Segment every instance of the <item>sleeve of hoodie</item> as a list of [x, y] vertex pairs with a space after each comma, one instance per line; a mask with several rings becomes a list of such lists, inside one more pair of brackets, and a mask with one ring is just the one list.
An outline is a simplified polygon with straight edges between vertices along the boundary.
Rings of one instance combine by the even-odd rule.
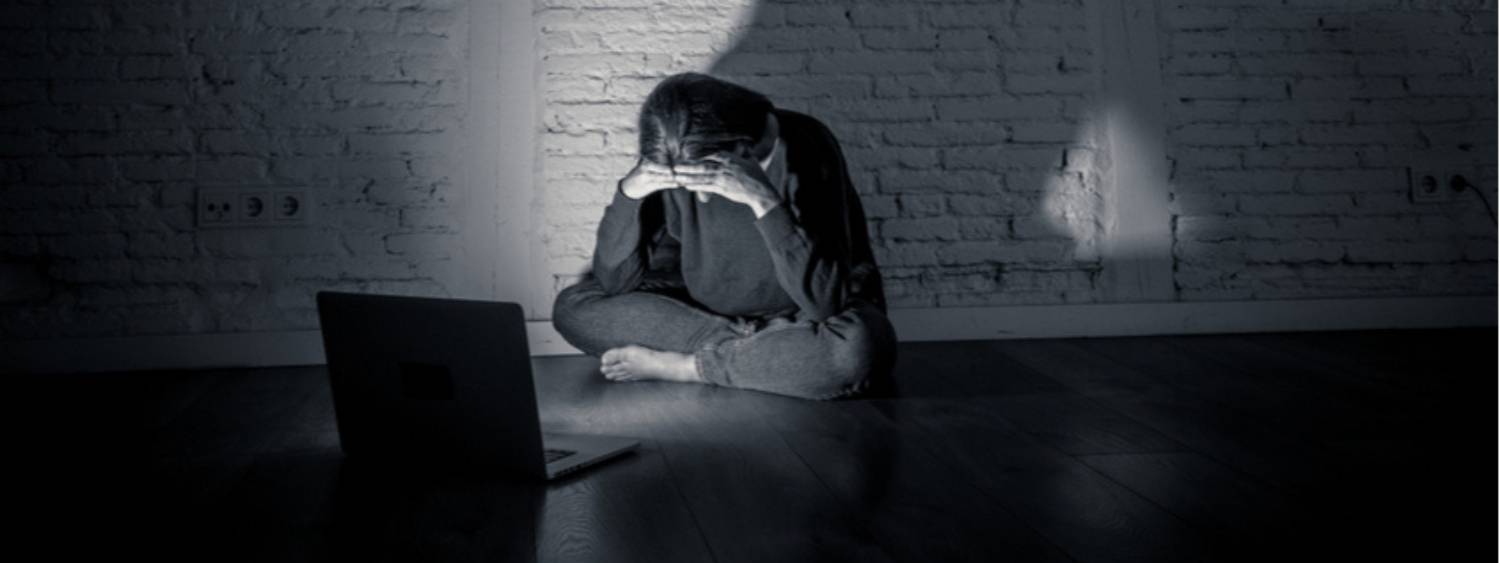
[[606, 208], [597, 231], [596, 244], [592, 262], [592, 272], [606, 293], [614, 295], [634, 290], [639, 286], [649, 264], [648, 247], [662, 228], [662, 205], [660, 193], [654, 193], [638, 200], [625, 196], [617, 184], [613, 200]]
[[808, 118], [807, 123], [798, 133], [812, 137], [801, 142], [818, 148], [819, 165], [797, 177], [797, 185], [788, 187], [790, 194], [783, 194], [784, 201], [757, 220], [756, 224], [771, 255], [780, 285], [799, 307], [802, 316], [818, 322], [841, 311], [859, 283], [856, 278], [867, 271], [852, 261], [852, 228], [866, 229], [865, 225], [851, 225], [850, 198], [856, 197], [841, 151], [832, 133], [819, 123]]

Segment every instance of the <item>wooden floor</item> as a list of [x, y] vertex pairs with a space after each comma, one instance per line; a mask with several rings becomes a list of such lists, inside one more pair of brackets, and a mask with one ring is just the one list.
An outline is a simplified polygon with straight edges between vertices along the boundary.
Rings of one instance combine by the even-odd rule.
[[694, 385], [603, 382], [589, 357], [539, 358], [534, 363], [546, 426], [641, 437], [641, 450], [558, 483], [543, 486], [458, 478], [399, 481], [346, 465], [339, 451], [325, 372], [322, 367], [11, 378], [5, 397], [13, 456], [7, 456], [12, 550], [33, 542], [50, 561], [89, 554], [202, 560], [883, 561], [1040, 561], [1493, 560], [1496, 547], [1496, 330], [1471, 329], [1032, 340], [901, 344], [896, 393], [889, 397], [821, 403]]

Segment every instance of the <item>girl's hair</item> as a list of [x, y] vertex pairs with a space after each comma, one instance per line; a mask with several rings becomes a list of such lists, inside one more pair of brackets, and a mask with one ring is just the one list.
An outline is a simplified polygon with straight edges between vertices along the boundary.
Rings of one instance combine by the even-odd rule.
[[639, 118], [639, 149], [642, 157], [654, 163], [668, 166], [696, 161], [714, 153], [733, 152], [756, 145], [764, 133], [768, 115], [774, 107], [764, 95], [740, 86], [702, 74], [689, 72], [670, 76], [658, 84], [643, 103]]

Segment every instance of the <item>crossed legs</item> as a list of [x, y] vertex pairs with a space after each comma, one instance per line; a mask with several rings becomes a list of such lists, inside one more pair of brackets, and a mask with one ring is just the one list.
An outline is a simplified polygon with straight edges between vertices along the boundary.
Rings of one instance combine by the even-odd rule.
[[696, 306], [682, 288], [660, 283], [647, 284], [640, 290], [610, 296], [589, 276], [560, 293], [554, 304], [553, 321], [560, 334], [581, 351], [601, 358], [601, 371], [612, 380], [653, 379], [700, 382], [812, 399], [832, 399], [859, 393], [875, 378], [884, 377], [894, 362], [895, 334], [888, 321], [877, 307], [861, 301], [852, 302], [845, 310], [820, 322], [787, 318], [739, 319], [718, 315]]

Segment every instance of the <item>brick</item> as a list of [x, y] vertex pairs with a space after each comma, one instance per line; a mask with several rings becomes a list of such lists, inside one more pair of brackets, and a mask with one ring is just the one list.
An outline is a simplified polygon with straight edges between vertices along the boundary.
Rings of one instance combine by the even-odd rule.
[[804, 77], [771, 76], [760, 77], [725, 76], [749, 88], [768, 93], [778, 102], [788, 99], [816, 97], [829, 97], [837, 99], [861, 98], [870, 96], [872, 79], [867, 76], [829, 76], [811, 80]]
[[1065, 67], [1064, 55], [1049, 53], [1045, 54], [1010, 52], [1004, 54], [1001, 59], [1001, 64], [1006, 75], [1029, 73], [1050, 73], [1063, 71]]
[[937, 48], [945, 50], [965, 50], [990, 49], [994, 47], [993, 36], [985, 30], [979, 29], [951, 29], [937, 32]]
[[849, 53], [815, 54], [809, 60], [808, 71], [814, 74], [867, 74], [880, 73], [884, 74], [917, 73], [925, 72], [932, 68], [933, 62], [929, 54], [901, 52], [877, 56], [869, 54]]
[[79, 260], [60, 260], [52, 262], [47, 268], [47, 276], [65, 282], [84, 283], [99, 283], [114, 282], [131, 279], [130, 272], [132, 267], [136, 265], [129, 260], [121, 258], [108, 258], [96, 260], [91, 259]]
[[881, 237], [889, 240], [896, 241], [958, 240], [960, 236], [960, 225], [958, 220], [939, 218], [905, 219], [894, 218], [882, 221], [880, 229]]
[[1091, 74], [1072, 73], [1068, 74], [1020, 74], [1007, 76], [1005, 80], [1005, 91], [1016, 94], [1030, 94], [1049, 93], [1068, 94], [1085, 93], [1097, 90], [1100, 86], [1100, 78]]
[[1236, 60], [1231, 57], [1220, 54], [1206, 54], [1176, 57], [1172, 57], [1167, 63], [1167, 68], [1174, 74], [1185, 76], [1192, 75], [1219, 75], [1229, 73]]
[[1467, 261], [1494, 262], [1497, 260], [1497, 246], [1494, 240], [1477, 239], [1468, 241], [1464, 244], [1463, 259]]
[[974, 240], [998, 240], [1011, 236], [1011, 223], [1009, 218], [964, 218], [959, 220], [959, 234], [963, 239]]
[[1296, 179], [1296, 174], [1291, 172], [1260, 170], [1200, 170], [1180, 173], [1174, 184], [1180, 191], [1208, 191], [1220, 193], [1248, 192], [1287, 191], [1292, 188]]
[[784, 15], [786, 24], [792, 26], [845, 26], [850, 24], [850, 16], [853, 11], [837, 6], [801, 5], [790, 5], [785, 7]]
[[377, 105], [391, 107], [404, 107], [447, 104], [455, 104], [459, 102], [463, 93], [458, 83], [449, 81], [429, 82], [390, 82], [337, 80], [333, 82], [330, 91], [335, 101], [351, 103], [356, 106]]
[[687, 30], [644, 34], [637, 31], [624, 30], [603, 32], [598, 35], [599, 50], [608, 53], [646, 53], [655, 54], [672, 52], [685, 53], [708, 54], [726, 50], [728, 46], [722, 44], [730, 37], [724, 34], [701, 30]]
[[193, 152], [194, 141], [186, 130], [121, 133], [72, 133], [62, 136], [56, 141], [54, 153], [65, 156], [98, 155], [187, 155]]
[[1087, 19], [1088, 15], [1082, 5], [1072, 5], [1048, 3], [1043, 4], [1031, 3], [1020, 4], [1014, 13], [1014, 23], [1018, 26], [1032, 27], [1053, 26], [1068, 27], [1081, 25]]
[[456, 10], [428, 9], [419, 11], [405, 10], [397, 12], [396, 32], [402, 34], [429, 34], [446, 35], [452, 33], [457, 33], [466, 11]]
[[149, 286], [131, 287], [89, 286], [80, 291], [79, 304], [88, 307], [115, 307], [131, 305], [166, 304], [177, 304], [195, 301], [197, 296], [189, 287], [178, 285], [147, 285]]
[[1069, 142], [1077, 140], [1083, 134], [1082, 125], [1062, 122], [1054, 123], [1017, 123], [1010, 126], [1012, 133], [1012, 141], [1020, 143], [1034, 142], [1045, 143]]
[[1215, 78], [1181, 77], [1173, 80], [1168, 91], [1173, 97], [1196, 99], [1224, 99], [1228, 100], [1251, 99], [1283, 99], [1287, 97], [1287, 82], [1281, 79], [1245, 78], [1227, 79]]
[[1010, 24], [1009, 13], [1012, 7], [997, 5], [966, 5], [964, 6], [937, 6], [930, 10], [927, 14], [932, 25], [939, 28], [960, 27], [995, 27], [1006, 26]]
[[926, 100], [917, 99], [915, 100], [870, 100], [852, 104], [842, 103], [823, 107], [813, 106], [810, 111], [828, 120], [844, 120], [864, 122], [890, 122], [913, 121], [926, 122], [931, 120], [934, 113], [933, 104]]
[[170, 105], [180, 106], [189, 104], [189, 89], [186, 81], [176, 80], [151, 80], [122, 82], [107, 81], [93, 82], [73, 82], [64, 87], [55, 89], [50, 100], [54, 103], [67, 104], [139, 104], [165, 106]]
[[950, 197], [963, 197], [933, 194], [929, 195], [917, 194], [903, 194], [898, 197], [901, 215], [907, 217], [935, 217], [945, 215], [947, 202]]
[[1236, 242], [1204, 242], [1179, 240], [1174, 243], [1173, 254], [1178, 260], [1184, 263], [1203, 265], [1233, 265], [1245, 263], [1248, 258], [1242, 245]]
[[[809, 33], [808, 29], [784, 28], [759, 30], [743, 37], [735, 47], [737, 52], [815, 52], [836, 51], [847, 52], [860, 50], [862, 44], [859, 32], [853, 29], [821, 29], [814, 33]], [[865, 60], [873, 58], [865, 54]]]
[[1071, 231], [1060, 219], [1047, 215], [1031, 214], [1014, 218], [1010, 223], [1015, 236], [1020, 239], [1071, 239]]
[[1254, 195], [1241, 195], [1238, 199], [1238, 210], [1243, 213], [1255, 215], [1337, 215], [1343, 213], [1354, 206], [1353, 198], [1346, 194], [1318, 195], [1286, 194], [1256, 194]]
[[[895, 146], [919, 146], [930, 147], [988, 145], [1004, 142], [1008, 135], [1003, 127], [998, 127], [993, 124], [978, 124], [950, 123], [941, 121], [933, 124], [909, 125], [895, 125], [883, 128], [882, 137], [885, 142]], [[939, 120], [947, 119], [942, 116], [940, 107], [939, 112]]]
[[68, 258], [110, 258], [124, 256], [127, 243], [126, 237], [119, 234], [107, 233], [97, 234], [49, 236], [40, 239], [42, 249], [47, 255]]
[[855, 27], [908, 27], [915, 26], [919, 18], [921, 8], [917, 6], [891, 5], [874, 5], [860, 4], [849, 11], [850, 20]]
[[137, 233], [129, 236], [127, 254], [132, 257], [161, 257], [186, 258], [195, 254], [195, 240], [193, 235], [189, 233]]
[[995, 191], [1003, 185], [1003, 177], [983, 171], [957, 171], [938, 173], [915, 171], [887, 170], [880, 173], [880, 192], [885, 193], [933, 192], [958, 193], [979, 193]]
[[890, 196], [866, 196], [861, 198], [863, 210], [867, 219], [877, 219], [895, 217], [899, 214], [899, 209], [896, 197]]
[[918, 96], [922, 97], [984, 95], [998, 94], [1002, 88], [1000, 76], [993, 72], [955, 72], [924, 75], [910, 75], [880, 76], [875, 78], [875, 95], [881, 97], [903, 97]]
[[928, 30], [868, 30], [861, 33], [862, 43], [867, 48], [879, 50], [931, 50], [939, 48], [939, 38], [936, 32]]
[[457, 218], [452, 209], [448, 207], [406, 207], [399, 210], [399, 225], [405, 229], [426, 230], [437, 230], [442, 231], [455, 230], [458, 223]]
[[1404, 97], [1408, 95], [1406, 83], [1424, 79], [1420, 78], [1405, 79], [1398, 77], [1365, 77], [1359, 78], [1317, 77], [1301, 77], [1290, 81], [1291, 98], [1299, 100], [1318, 99], [1372, 99]]
[[929, 169], [939, 166], [939, 154], [936, 149], [923, 147], [883, 147], [879, 148], [844, 148], [844, 155], [851, 169], [887, 167], [893, 165], [903, 168], [920, 169]]
[[1026, 270], [1006, 271], [1002, 278], [1003, 284], [1006, 289], [1029, 290], [1048, 290], [1089, 289], [1093, 287], [1092, 275], [1089, 271], [1075, 270], [1050, 271]]
[[[1390, 77], [1380, 77], [1389, 81], [1400, 81], [1395, 83], [1387, 82], [1377, 93], [1381, 97], [1400, 97], [1408, 94], [1405, 90], [1400, 88], [1401, 84], [1409, 85], [1411, 95], [1419, 96], [1472, 97], [1479, 88], [1489, 81], [1468, 77], [1438, 76], [1413, 76], [1408, 78]], [[1361, 90], [1360, 97], [1366, 97], [1367, 93]]]
[[1175, 30], [1227, 30], [1236, 19], [1237, 14], [1232, 10], [1219, 7], [1187, 7], [1178, 5], [1168, 9], [1162, 10], [1160, 15], [1162, 23], [1167, 28]]
[[968, 169], [995, 170], [1024, 169], [1060, 169], [1063, 165], [1064, 150], [1056, 148], [1037, 148], [1025, 145], [1011, 145], [979, 148], [953, 148], [943, 150], [943, 162], [946, 168], [957, 170]]
[[1272, 151], [1268, 150], [1248, 151], [1244, 154], [1245, 167], [1250, 168], [1337, 168], [1341, 169], [1361, 167], [1357, 151], [1342, 149], [1307, 148], [1298, 147]]
[[992, 97], [940, 100], [937, 104], [937, 112], [939, 119], [950, 121], [1023, 119], [1057, 115], [1061, 108], [1056, 99], [1042, 98], [1010, 98]]
[[997, 56], [994, 52], [987, 50], [971, 50], [969, 51], [941, 51], [931, 62], [932, 67], [942, 71], [960, 72], [971, 71], [975, 72], [992, 70], [998, 63]]
[[1348, 252], [1348, 260], [1352, 262], [1379, 263], [1434, 263], [1453, 262], [1463, 258], [1463, 246], [1445, 242], [1352, 242], [1347, 244]]
[[452, 234], [428, 233], [409, 233], [405, 234], [392, 234], [385, 237], [386, 252], [399, 255], [411, 255], [433, 257], [444, 257], [451, 256], [459, 247], [459, 241], [457, 236]]
[[1404, 170], [1394, 169], [1382, 170], [1342, 170], [1334, 171], [1308, 170], [1299, 172], [1296, 184], [1297, 191], [1307, 193], [1378, 191], [1405, 188], [1407, 180]]
[[734, 53], [724, 58], [716, 64], [715, 72], [725, 75], [750, 74], [791, 74], [800, 72], [806, 68], [808, 56], [802, 53], [782, 52], [775, 53]]
[[1063, 241], [1049, 241], [1033, 240], [1021, 242], [1001, 241], [963, 241], [945, 245], [938, 249], [938, 260], [941, 265], [952, 265], [986, 263], [1057, 263], [1066, 259], [1070, 249], [1070, 243]]
[[1003, 306], [1056, 304], [1065, 302], [1064, 292], [1048, 291], [1004, 291], [992, 293], [974, 293], [938, 294], [937, 306], [944, 307]]
[[1331, 238], [1342, 240], [1365, 240], [1369, 241], [1390, 240], [1408, 240], [1418, 238], [1424, 234], [1419, 219], [1411, 216], [1388, 216], [1384, 217], [1339, 217], [1336, 233]]
[[1175, 218], [1174, 227], [1174, 235], [1178, 241], [1215, 242], [1233, 241], [1245, 237], [1254, 232], [1268, 230], [1270, 225], [1264, 218], [1256, 217], [1200, 216], [1180, 216]]
[[1251, 238], [1280, 240], [1333, 239], [1338, 227], [1337, 218], [1325, 216], [1291, 217], [1270, 216], [1266, 218], [1268, 226], [1263, 230], [1257, 229], [1250, 233]]
[[1286, 242], [1248, 241], [1245, 245], [1245, 254], [1248, 262], [1283, 263], [1312, 262], [1325, 262], [1332, 263], [1339, 262], [1345, 255], [1344, 244], [1307, 241]]
[[1400, 144], [1399, 140], [1400, 131], [1384, 125], [1352, 125], [1332, 126], [1314, 125], [1300, 128], [1299, 133], [1304, 143], [1311, 145], [1377, 145]]

